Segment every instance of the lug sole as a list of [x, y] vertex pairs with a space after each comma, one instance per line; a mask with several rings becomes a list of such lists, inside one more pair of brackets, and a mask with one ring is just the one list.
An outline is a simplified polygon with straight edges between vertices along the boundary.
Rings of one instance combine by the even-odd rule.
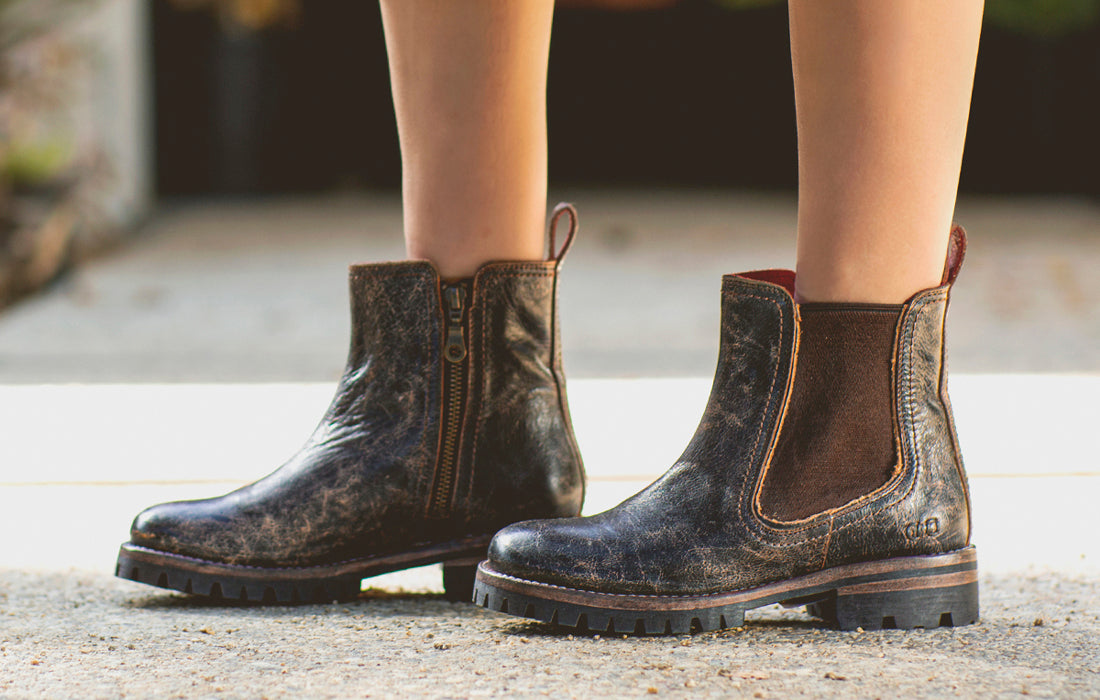
[[976, 550], [973, 546], [943, 554], [897, 558], [840, 566], [747, 590], [683, 596], [600, 593], [522, 579], [495, 571], [487, 560], [477, 567], [473, 603], [489, 609], [576, 630], [637, 635], [681, 634], [743, 626], [746, 610], [777, 603], [790, 607], [806, 606], [809, 613], [842, 630], [908, 629], [966, 625], [978, 621], [979, 610]]
[[360, 594], [362, 579], [390, 572], [438, 563], [443, 563], [445, 599], [466, 602], [470, 601], [477, 562], [484, 559], [491, 536], [479, 537], [432, 545], [392, 555], [363, 558], [315, 567], [259, 567], [227, 564], [163, 552], [128, 543], [120, 547], [115, 573], [117, 577], [157, 587], [229, 602], [242, 602], [258, 604], [298, 604], [352, 600]]

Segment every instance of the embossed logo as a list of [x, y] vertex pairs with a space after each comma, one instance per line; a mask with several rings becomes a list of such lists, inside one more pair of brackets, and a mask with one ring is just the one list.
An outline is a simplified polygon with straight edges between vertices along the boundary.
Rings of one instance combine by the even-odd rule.
[[922, 521], [906, 524], [903, 529], [904, 534], [907, 539], [912, 540], [927, 536], [935, 536], [939, 531], [940, 527], [938, 518], [934, 517], [930, 517]]

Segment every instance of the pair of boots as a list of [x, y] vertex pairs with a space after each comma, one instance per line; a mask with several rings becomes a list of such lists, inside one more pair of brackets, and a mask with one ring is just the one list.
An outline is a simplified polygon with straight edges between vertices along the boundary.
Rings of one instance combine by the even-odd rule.
[[[355, 266], [351, 270], [352, 336], [348, 363], [332, 405], [303, 449], [275, 473], [220, 498], [163, 504], [140, 513], [120, 551], [116, 573], [123, 578], [200, 595], [270, 603], [344, 600], [358, 595], [362, 578], [425, 564], [442, 563], [447, 597], [563, 626], [619, 633], [679, 633], [743, 625], [745, 610], [773, 603], [800, 606], [842, 629], [961, 625], [978, 617], [976, 555], [970, 543], [968, 494], [946, 390], [944, 320], [950, 290], [962, 262], [966, 236], [954, 228], [942, 285], [919, 293], [902, 305], [797, 304], [793, 272], [777, 270], [726, 276], [723, 280], [721, 346], [712, 392], [698, 430], [680, 460], [655, 483], [610, 511], [580, 519], [585, 475], [570, 421], [561, 364], [556, 294], [559, 267], [577, 232], [576, 211], [561, 204], [550, 222], [551, 253], [547, 261], [487, 263], [472, 279], [444, 281], [427, 261]], [[569, 230], [560, 252], [553, 235], [561, 217], [569, 217]]]

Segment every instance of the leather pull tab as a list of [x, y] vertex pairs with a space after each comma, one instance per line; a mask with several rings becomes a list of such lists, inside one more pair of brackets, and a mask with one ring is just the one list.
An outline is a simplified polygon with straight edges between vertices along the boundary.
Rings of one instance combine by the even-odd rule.
[[954, 283], [960, 271], [965, 255], [967, 242], [965, 230], [959, 224], [954, 224], [951, 231], [941, 285], [950, 285]]
[[[568, 252], [572, 245], [579, 227], [579, 221], [577, 211], [573, 205], [565, 201], [556, 205], [551, 215], [548, 227], [549, 249], [547, 258], [560, 264]], [[569, 218], [569, 228], [560, 251], [557, 248], [557, 230], [560, 219], [567, 214]]]

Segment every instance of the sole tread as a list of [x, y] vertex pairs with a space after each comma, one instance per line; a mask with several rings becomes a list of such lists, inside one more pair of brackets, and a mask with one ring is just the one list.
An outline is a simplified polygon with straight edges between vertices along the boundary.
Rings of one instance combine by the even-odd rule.
[[925, 629], [973, 624], [979, 617], [979, 607], [976, 558], [972, 547], [954, 553], [880, 561], [862, 565], [849, 565], [742, 592], [693, 596], [665, 596], [598, 593], [520, 579], [497, 573], [486, 562], [479, 567], [472, 598], [488, 608], [574, 630], [641, 635], [666, 635], [713, 631], [743, 626], [747, 610], [781, 602], [787, 607], [805, 606], [809, 614], [840, 630]]
[[477, 562], [483, 558], [483, 543], [473, 547], [463, 542], [463, 548], [440, 554], [441, 547], [437, 547], [421, 559], [409, 556], [397, 557], [392, 565], [372, 563], [357, 570], [348, 571], [345, 565], [338, 574], [327, 573], [320, 566], [317, 576], [304, 575], [293, 570], [296, 575], [291, 579], [284, 568], [266, 570], [255, 567], [238, 567], [242, 573], [237, 573], [234, 566], [196, 560], [128, 545], [120, 549], [115, 571], [117, 577], [160, 588], [205, 597], [215, 601], [261, 605], [292, 605], [351, 601], [360, 595], [362, 579], [383, 573], [436, 563], [443, 563], [445, 595], [447, 600], [469, 602], [473, 594], [473, 583]]

